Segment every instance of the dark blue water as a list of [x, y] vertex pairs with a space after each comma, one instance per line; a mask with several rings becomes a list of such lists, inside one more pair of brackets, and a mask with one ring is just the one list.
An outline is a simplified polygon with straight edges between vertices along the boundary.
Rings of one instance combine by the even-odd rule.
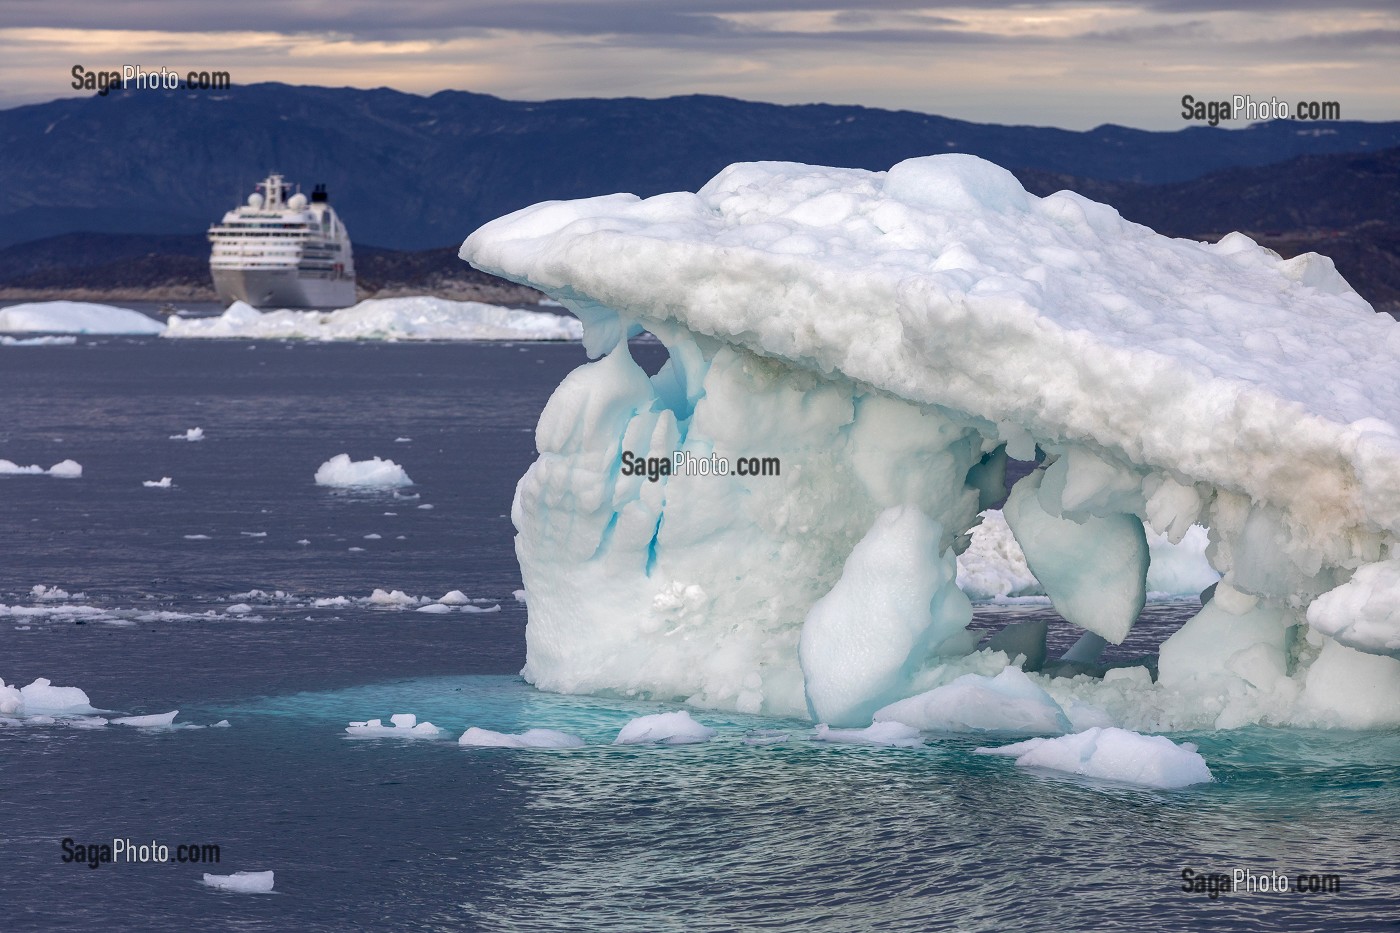
[[[96, 706], [137, 714], [179, 709], [182, 723], [232, 722], [231, 728], [165, 732], [30, 725], [0, 730], [0, 929], [404, 930], [888, 930], [1397, 929], [1400, 735], [1254, 729], [1194, 736], [1219, 782], [1175, 792], [1138, 791], [1039, 776], [970, 752], [978, 741], [938, 741], [911, 751], [808, 743], [804, 724], [698, 712], [721, 735], [707, 746], [615, 749], [604, 744], [647, 704], [542, 694], [519, 682], [525, 620], [507, 515], [514, 483], [533, 458], [532, 425], [554, 385], [584, 358], [577, 345], [335, 345], [82, 338], [76, 347], [0, 348], [0, 458], [46, 466], [69, 457], [84, 464], [84, 478], [0, 477], [0, 603], [23, 610], [0, 615], [0, 678], [22, 684], [40, 676], [86, 689]], [[277, 895], [220, 894], [199, 884], [202, 865], [64, 865], [61, 839], [218, 843], [221, 873], [274, 869]], [[1230, 870], [1338, 873], [1340, 893], [1206, 896], [1181, 892], [1181, 869]], [[317, 465], [337, 453], [395, 458], [415, 480], [414, 499], [334, 493], [311, 482]], [[566, 753], [461, 749], [451, 739], [467, 727], [568, 729], [595, 745]], [[433, 615], [352, 605], [316, 608], [315, 598], [368, 596], [375, 587], [434, 597], [458, 588], [490, 612]], [[447, 729], [443, 742], [345, 738], [346, 722], [410, 711]], [[1146, 651], [1192, 609], [1156, 606], [1123, 650]], [[741, 741], [752, 728], [787, 728], [792, 741], [759, 748]], [[29, 591], [40, 583], [85, 596], [42, 604]], [[988, 629], [1031, 612], [1001, 610], [978, 619]], [[199, 444], [167, 440], [198, 424], [207, 434]], [[140, 482], [172, 476], [168, 491]], [[656, 364], [659, 347], [636, 350]]]

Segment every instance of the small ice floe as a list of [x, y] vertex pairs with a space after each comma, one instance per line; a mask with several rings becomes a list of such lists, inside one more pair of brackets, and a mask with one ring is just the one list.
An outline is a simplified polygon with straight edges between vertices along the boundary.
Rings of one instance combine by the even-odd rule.
[[916, 747], [922, 744], [919, 729], [901, 723], [900, 722], [877, 722], [865, 728], [834, 729], [824, 724], [817, 724], [812, 740], [833, 743], [896, 747]]
[[241, 531], [240, 535], [245, 537], [256, 538], [263, 538], [267, 537], [267, 532], [253, 532]]
[[431, 510], [435, 507], [431, 504], [422, 504], [416, 507], [420, 510]]
[[471, 605], [461, 606], [460, 609], [462, 612], [483, 614], [488, 613], [492, 613], [501, 611], [501, 607], [498, 603], [488, 606], [475, 606]]
[[259, 894], [274, 893], [274, 871], [248, 872], [242, 871], [227, 875], [203, 874], [202, 883], [207, 886], [227, 892]]
[[400, 436], [395, 438], [395, 443], [408, 443], [412, 441], [412, 438], [404, 436]]
[[363, 552], [367, 549], [357, 546], [353, 546], [346, 549], [350, 552]]
[[418, 723], [415, 713], [394, 714], [390, 718], [391, 725], [385, 726], [379, 718], [358, 722], [352, 721], [346, 728], [347, 733], [355, 737], [434, 738], [441, 734], [442, 730], [429, 722]]
[[758, 729], [747, 733], [743, 738], [744, 744], [756, 746], [771, 745], [784, 743], [790, 739], [790, 733], [782, 730]]
[[516, 734], [498, 732], [471, 726], [459, 739], [458, 743], [462, 746], [504, 748], [575, 748], [584, 746], [584, 742], [581, 738], [561, 731], [535, 728]]
[[226, 611], [228, 614], [246, 614], [253, 612], [253, 607], [247, 603], [238, 603], [229, 606]]
[[174, 710], [166, 713], [114, 718], [110, 721], [114, 724], [139, 728], [165, 728], [173, 726], [179, 710]]
[[468, 605], [471, 601], [461, 590], [452, 590], [443, 595], [438, 601], [440, 604], [449, 605]]
[[188, 428], [184, 433], [169, 436], [170, 440], [186, 441], [193, 442], [202, 441], [205, 435], [201, 427]]
[[88, 695], [78, 687], [56, 687], [46, 678], [37, 678], [30, 684], [18, 690], [20, 702], [18, 706], [7, 709], [13, 700], [15, 688], [5, 688], [0, 680], [0, 712], [20, 712], [31, 716], [37, 713], [75, 713], [84, 714], [96, 712], [90, 703]]
[[50, 587], [42, 585], [35, 585], [30, 592], [32, 598], [37, 601], [67, 601], [71, 599], [85, 599], [85, 593], [73, 594], [57, 586]]
[[382, 535], [375, 533], [371, 533], [363, 536], [365, 540], [378, 540], [382, 539]]
[[513, 591], [513, 596], [515, 600], [523, 604], [526, 603], [526, 591], [523, 589], [518, 589]]
[[319, 608], [342, 607], [352, 605], [352, 601], [348, 598], [344, 596], [337, 596], [333, 597], [326, 597], [314, 599], [313, 608]]
[[633, 719], [621, 729], [613, 744], [618, 745], [647, 744], [682, 745], [707, 742], [717, 735], [717, 730], [703, 725], [694, 720], [687, 711], [681, 711], [648, 715]]
[[451, 613], [453, 610], [451, 606], [438, 603], [433, 603], [416, 608], [416, 611], [420, 613], [435, 614], [442, 614]]
[[1083, 732], [1052, 738], [1036, 738], [1000, 747], [976, 749], [977, 754], [1015, 757], [1017, 766], [1043, 768], [1075, 775], [1159, 789], [1174, 789], [1215, 780], [1194, 743], [1176, 743], [1163, 736], [1142, 734], [1113, 727], [1089, 729]]
[[336, 487], [371, 487], [392, 488], [412, 485], [412, 481], [403, 468], [391, 460], [382, 459], [378, 456], [362, 461], [352, 461], [348, 454], [342, 453], [323, 463], [315, 473], [315, 484]]
[[72, 345], [76, 343], [77, 338], [73, 336], [54, 336], [50, 335], [28, 338], [15, 338], [7, 336], [0, 336], [0, 346], [26, 347], [41, 346]]
[[9, 460], [0, 459], [0, 475], [47, 475], [58, 478], [78, 478], [82, 476], [83, 469], [81, 465], [70, 459], [63, 460], [46, 470], [37, 465], [21, 466]]
[[370, 605], [403, 608], [412, 608], [430, 601], [425, 597], [410, 596], [401, 590], [386, 591], [377, 587], [365, 601]]
[[149, 488], [170, 488], [172, 485], [172, 478], [168, 476], [164, 476], [159, 480], [147, 480], [142, 482], [142, 486]]
[[231, 723], [226, 719], [224, 719], [210, 725], [209, 728], [227, 728], [231, 727]]
[[307, 546], [311, 543], [309, 539], [298, 539], [295, 543], [302, 546]]
[[200, 534], [187, 534], [182, 537], [186, 540], [211, 540], [210, 535]]

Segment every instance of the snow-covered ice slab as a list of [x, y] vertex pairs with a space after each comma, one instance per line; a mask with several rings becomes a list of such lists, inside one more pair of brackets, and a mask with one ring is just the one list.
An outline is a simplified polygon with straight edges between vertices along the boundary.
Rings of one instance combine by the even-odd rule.
[[[1220, 698], [1215, 671], [1228, 669], [1233, 709], [1247, 720], [1375, 727], [1400, 722], [1400, 708], [1337, 686], [1362, 680], [1388, 697], [1400, 690], [1400, 660], [1390, 656], [1389, 617], [1373, 606], [1359, 627], [1319, 610], [1308, 628], [1308, 606], [1367, 566], [1393, 557], [1400, 521], [1400, 324], [1374, 310], [1317, 254], [1285, 260], [1236, 233], [1214, 245], [1164, 237], [1070, 191], [1034, 198], [1001, 168], [967, 155], [908, 160], [883, 173], [769, 162], [732, 165], [698, 192], [541, 203], [485, 225], [465, 241], [460, 255], [479, 268], [540, 289], [580, 316], [592, 362], [567, 376], [539, 419], [539, 459], [519, 484], [512, 514], [529, 611], [525, 676], [542, 688], [567, 692], [634, 691], [704, 706], [797, 716], [829, 701], [837, 677], [845, 725], [898, 689], [932, 690], [929, 671], [972, 650], [971, 640], [948, 635], [949, 606], [931, 606], [923, 623], [887, 611], [867, 624], [900, 640], [865, 670], [840, 670], [840, 649], [798, 653], [809, 619], [818, 643], [860, 645], [861, 619], [833, 628], [817, 601], [884, 589], [889, 608], [924, 598], [933, 570], [966, 549], [977, 514], [1003, 496], [1006, 458], [1043, 462], [1012, 491], [1007, 512], [1029, 570], [1065, 617], [1113, 643], [1126, 636], [1147, 593], [1154, 532], [1177, 544], [1198, 524], [1210, 529], [1209, 563], [1223, 578], [1212, 601], [1218, 619], [1276, 610], [1282, 637], [1257, 637], [1227, 659], [1208, 637], [1162, 661], [1163, 685], [1118, 682], [1161, 719], [1182, 722]], [[883, 536], [876, 519], [892, 507], [919, 512], [937, 539], [881, 577], [852, 554]], [[651, 377], [631, 359], [625, 338], [645, 329], [667, 346], [671, 360]], [[1362, 577], [1367, 594], [1400, 605], [1388, 571]], [[726, 475], [662, 469], [660, 465], [725, 457]]]
[[976, 749], [978, 754], [1014, 757], [1018, 766], [1042, 768], [1082, 776], [1161, 789], [1174, 789], [1215, 780], [1205, 761], [1192, 743], [1176, 743], [1163, 736], [1150, 736], [1115, 728], [1093, 728], [1080, 733], [1052, 738], [1034, 738], [1006, 746]]
[[351, 307], [328, 312], [283, 310], [261, 312], [243, 302], [235, 302], [221, 316], [210, 318], [172, 318], [162, 336], [170, 338], [302, 339], [324, 341], [366, 340], [579, 340], [583, 333], [579, 321], [562, 315], [513, 309], [478, 302], [456, 301], [424, 296], [379, 299], [368, 299]]
[[130, 334], [145, 335], [161, 333], [165, 328], [159, 321], [133, 310], [100, 304], [70, 301], [45, 301], [18, 304], [0, 309], [0, 332], [30, 332], [76, 334]]

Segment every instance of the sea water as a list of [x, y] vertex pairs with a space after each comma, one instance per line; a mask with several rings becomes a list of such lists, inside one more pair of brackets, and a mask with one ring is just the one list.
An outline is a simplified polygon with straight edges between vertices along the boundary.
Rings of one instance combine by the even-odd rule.
[[[168, 731], [27, 724], [0, 729], [0, 929], [479, 930], [900, 930], [1383, 929], [1397, 920], [1400, 734], [1251, 729], [1173, 736], [1199, 744], [1217, 782], [1165, 793], [1035, 773], [971, 751], [988, 740], [945, 738], [911, 750], [811, 743], [809, 723], [692, 711], [720, 734], [706, 745], [665, 748], [608, 745], [628, 719], [676, 705], [539, 693], [519, 680], [525, 619], [508, 515], [513, 485], [533, 459], [533, 424], [550, 391], [584, 356], [574, 344], [324, 344], [82, 337], [74, 346], [0, 348], [0, 457], [24, 463], [82, 462], [83, 478], [0, 477], [0, 605], [45, 613], [0, 611], [0, 678], [23, 685], [38, 676], [85, 689], [96, 707], [136, 715], [179, 709], [179, 722], [230, 727]], [[63, 840], [106, 844], [118, 838], [136, 843], [218, 845], [218, 864], [64, 862]], [[339, 452], [401, 463], [415, 485], [394, 491], [336, 491], [313, 484], [316, 467]], [[1186, 872], [1337, 876], [1340, 890], [1309, 893], [1183, 891]], [[584, 749], [540, 751], [459, 748], [454, 738], [471, 725], [506, 732], [552, 727], [584, 737]], [[441, 741], [347, 736], [347, 723], [403, 712], [444, 728]], [[1197, 607], [1185, 602], [1153, 605], [1118, 656], [1146, 653]], [[363, 602], [377, 588], [433, 598], [461, 589], [475, 611], [429, 614]], [[199, 884], [203, 872], [275, 871], [274, 895], [223, 893]], [[975, 624], [986, 631], [1049, 611], [1042, 606], [981, 607]], [[36, 600], [32, 586], [60, 587], [68, 598]], [[663, 351], [643, 344], [635, 353], [654, 368]], [[1051, 645], [1067, 645], [1073, 631], [1055, 626]], [[170, 440], [198, 425], [204, 441]], [[169, 489], [142, 486], [169, 475]]]

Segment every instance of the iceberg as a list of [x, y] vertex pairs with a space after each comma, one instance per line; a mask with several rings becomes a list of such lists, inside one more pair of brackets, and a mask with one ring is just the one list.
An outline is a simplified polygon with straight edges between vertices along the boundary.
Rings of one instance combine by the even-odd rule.
[[45, 301], [18, 304], [0, 309], [0, 332], [27, 332], [73, 334], [138, 335], [160, 334], [165, 328], [160, 322], [134, 310], [99, 304], [70, 301]]
[[364, 300], [351, 307], [328, 312], [281, 310], [261, 312], [243, 302], [235, 301], [221, 316], [205, 318], [172, 317], [162, 336], [170, 339], [191, 338], [295, 339], [325, 341], [362, 340], [579, 340], [583, 334], [579, 321], [559, 314], [512, 309], [478, 302], [448, 300], [424, 296]]
[[[1400, 663], [1392, 652], [1393, 560], [1400, 522], [1400, 323], [1377, 313], [1316, 253], [1285, 260], [1237, 233], [1211, 244], [1164, 237], [1070, 191], [1035, 198], [1004, 169], [968, 155], [908, 159], [884, 173], [771, 162], [731, 165], [697, 192], [539, 203], [485, 225], [466, 239], [459, 255], [478, 268], [541, 290], [580, 317], [590, 362], [566, 376], [539, 417], [536, 461], [519, 482], [511, 511], [528, 609], [526, 679], [545, 690], [639, 695], [699, 707], [841, 720], [853, 725], [875, 707], [942, 686], [951, 661], [976, 649], [944, 578], [975, 537], [978, 515], [1005, 497], [1007, 459], [1035, 463], [1010, 491], [1003, 516], [1025, 563], [987, 589], [1045, 592], [1059, 613], [1086, 632], [1073, 656], [1084, 661], [1131, 631], [1162, 547], [1193, 539], [1211, 569], [1160, 566], [1176, 590], [1219, 575], [1215, 596], [1163, 651], [1161, 683], [1131, 674], [1086, 684], [1028, 674], [1074, 721], [1381, 726], [1400, 724]], [[663, 343], [670, 358], [653, 374], [633, 361], [627, 340], [645, 331]], [[920, 532], [891, 534], [889, 512], [898, 509]]]

